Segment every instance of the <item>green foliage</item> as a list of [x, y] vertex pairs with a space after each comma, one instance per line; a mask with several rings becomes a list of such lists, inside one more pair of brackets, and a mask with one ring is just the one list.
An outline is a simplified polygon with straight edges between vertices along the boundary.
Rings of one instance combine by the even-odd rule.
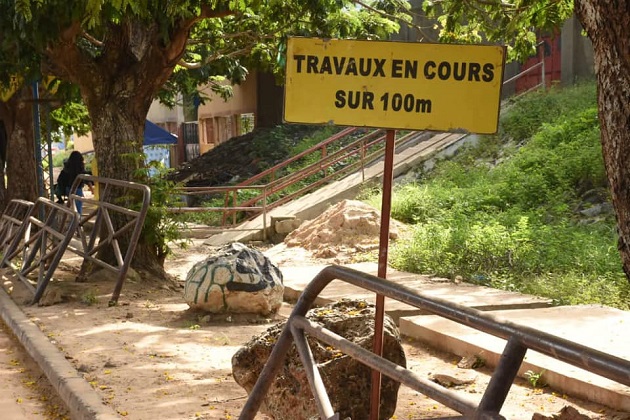
[[440, 41], [449, 42], [479, 43], [483, 41], [502, 44], [509, 40], [508, 51], [508, 59], [523, 59], [534, 53], [538, 32], [550, 32], [560, 27], [564, 21], [570, 17], [573, 11], [573, 0], [563, 0], [551, 2], [537, 1], [533, 2], [520, 0], [509, 2], [499, 1], [467, 2], [460, 0], [446, 0], [436, 1], [431, 0], [423, 2], [423, 7], [427, 17], [437, 19]]
[[[542, 114], [535, 123], [529, 117], [502, 129], [503, 138], [492, 137], [460, 152], [454, 159], [437, 163], [435, 170], [413, 183], [397, 186], [393, 194], [392, 217], [413, 225], [412, 234], [392, 245], [391, 264], [398, 269], [453, 278], [459, 275], [471, 282], [548, 297], [559, 303], [601, 303], [625, 309], [630, 308], [630, 287], [621, 269], [620, 257], [616, 246], [617, 236], [614, 217], [609, 214], [586, 220], [578, 211], [589, 206], [590, 198], [595, 194], [599, 200], [607, 200], [605, 173], [600, 146], [594, 89], [580, 86], [576, 88], [553, 92], [547, 97], [536, 94], [515, 103], [502, 121], [518, 121], [510, 114], [525, 115], [529, 108], [542, 109], [536, 98], [556, 111]], [[521, 124], [536, 124], [538, 128], [529, 141], [521, 141], [521, 147], [500, 148], [498, 144], [509, 144]], [[381, 203], [379, 196], [370, 198], [373, 204]], [[479, 150], [489, 145], [489, 151]], [[581, 104], [577, 108], [567, 104]]]
[[[170, 244], [175, 243], [182, 247], [187, 246], [187, 240], [183, 237], [187, 229], [185, 223], [167, 209], [183, 205], [177, 193], [177, 184], [167, 179], [167, 175], [170, 170], [163, 167], [159, 162], [151, 161], [148, 166], [137, 171], [136, 176], [151, 188], [151, 203], [148, 210], [141, 235], [141, 239], [155, 251], [158, 261], [163, 263], [165, 258], [171, 253]], [[154, 172], [152, 176], [148, 174]]]
[[70, 150], [62, 150], [64, 151], [60, 151], [53, 156], [53, 167], [59, 168], [63, 168], [63, 165], [69, 156], [71, 152]]
[[90, 290], [86, 292], [81, 296], [81, 302], [89, 306], [93, 305], [98, 303], [99, 301], [98, 297], [93, 290]]
[[543, 376], [545, 372], [545, 370], [544, 369], [539, 372], [536, 372], [529, 370], [524, 373], [524, 375], [527, 380], [533, 388], [539, 388], [546, 387], [547, 383], [544, 381]]
[[502, 136], [507, 137], [518, 143], [531, 137], [544, 124], [553, 121], [561, 115], [570, 115], [574, 113], [580, 113], [588, 109], [593, 109], [593, 100], [584, 101], [585, 98], [595, 98], [596, 92], [596, 85], [592, 83], [581, 83], [570, 89], [562, 89], [555, 87], [546, 91], [535, 91], [510, 100], [505, 112], [501, 114], [499, 130]]
[[61, 107], [53, 110], [50, 115], [52, 122], [50, 129], [53, 136], [53, 140], [58, 141], [59, 137], [59, 133], [63, 133], [67, 137], [74, 135], [86, 135], [90, 130], [91, 124], [87, 109], [82, 102], [76, 102], [70, 101], [64, 103]]

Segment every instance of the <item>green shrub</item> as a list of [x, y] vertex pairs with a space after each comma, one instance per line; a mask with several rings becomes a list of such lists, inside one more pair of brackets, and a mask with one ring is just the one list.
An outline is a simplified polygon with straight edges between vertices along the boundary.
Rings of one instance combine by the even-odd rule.
[[537, 91], [516, 98], [508, 108], [508, 112], [502, 113], [500, 120], [500, 133], [502, 137], [512, 139], [518, 142], [528, 139], [545, 123], [552, 122], [562, 115], [568, 115], [575, 112], [579, 112], [593, 105], [596, 97], [596, 86], [594, 82], [578, 84], [574, 88], [564, 89], [555, 87], [547, 91]]
[[[630, 284], [621, 269], [621, 259], [616, 247], [617, 236], [614, 218], [605, 215], [584, 224], [576, 211], [583, 202], [583, 196], [594, 191], [606, 191], [606, 178], [600, 146], [594, 83], [563, 90], [555, 89], [547, 94], [537, 93], [520, 98], [501, 119], [501, 135], [482, 139], [476, 147], [466, 147], [452, 160], [439, 162], [431, 173], [422, 175], [418, 181], [395, 187], [392, 202], [392, 217], [413, 225], [411, 234], [392, 244], [390, 263], [397, 269], [452, 278], [459, 275], [472, 282], [548, 297], [558, 303], [569, 304], [599, 303], [626, 309], [630, 307]], [[367, 201], [380, 205], [380, 195], [374, 195]], [[522, 144], [517, 148], [511, 144], [513, 138]]]

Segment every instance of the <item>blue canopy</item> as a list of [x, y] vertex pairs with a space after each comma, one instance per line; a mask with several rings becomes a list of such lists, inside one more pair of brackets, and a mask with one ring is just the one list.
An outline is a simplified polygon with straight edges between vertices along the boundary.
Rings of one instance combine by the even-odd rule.
[[175, 144], [177, 141], [177, 136], [170, 133], [164, 129], [153, 123], [148, 120], [145, 120], [144, 145], [171, 144]]

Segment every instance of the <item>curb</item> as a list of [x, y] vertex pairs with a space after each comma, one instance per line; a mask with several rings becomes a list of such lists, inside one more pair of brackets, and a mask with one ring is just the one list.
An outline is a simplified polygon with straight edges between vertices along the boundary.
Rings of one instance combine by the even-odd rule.
[[82, 377], [59, 350], [48, 339], [44, 334], [21, 310], [13, 301], [4, 289], [0, 287], [0, 315], [2, 319], [11, 330], [28, 353], [40, 367], [69, 410], [72, 420], [112, 420], [121, 418], [111, 407], [104, 405], [100, 396]]

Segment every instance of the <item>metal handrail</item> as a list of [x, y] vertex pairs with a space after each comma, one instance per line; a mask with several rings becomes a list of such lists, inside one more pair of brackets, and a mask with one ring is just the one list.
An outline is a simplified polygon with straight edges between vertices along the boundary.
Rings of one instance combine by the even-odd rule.
[[[503, 83], [504, 86], [523, 77], [539, 67], [541, 68], [541, 82], [530, 89], [526, 92], [541, 87], [546, 88], [545, 75], [546, 70], [545, 67], [545, 62], [544, 49], [542, 49], [541, 58], [539, 62], [526, 69], [505, 81]], [[545, 41], [541, 41], [536, 44], [536, 49], [545, 44]], [[536, 54], [538, 57], [538, 50]]]
[[236, 185], [241, 187], [250, 185], [263, 179], [270, 175], [272, 180], [275, 179], [276, 172], [285, 168], [296, 161], [314, 152], [321, 150], [324, 155], [325, 155], [326, 146], [361, 129], [357, 127], [349, 127], [342, 130], [316, 145], [315, 145], [268, 169]]
[[12, 199], [7, 205], [4, 211], [0, 217], [0, 253], [4, 255], [7, 248], [19, 232], [20, 228], [34, 204], [29, 201], [18, 199]]
[[[41, 297], [77, 228], [80, 222], [78, 213], [72, 209], [64, 205], [56, 203], [44, 197], [39, 197], [36, 202], [29, 206], [29, 211], [10, 243], [6, 247], [0, 263], [0, 267], [9, 266], [26, 287], [34, 296], [32, 303], [37, 303]], [[32, 272], [37, 274], [36, 285], [32, 284], [28, 277]], [[20, 263], [13, 262], [17, 258], [21, 259]]]
[[[334, 153], [323, 157], [317, 162], [307, 166], [296, 172], [291, 173], [281, 178], [273, 180], [265, 185], [265, 194], [269, 196], [290, 188], [301, 181], [311, 176], [321, 172], [325, 174], [328, 169], [334, 165], [344, 160], [358, 156], [363, 166], [373, 160], [374, 154], [366, 155], [364, 151], [381, 142], [385, 139], [384, 130], [376, 130], [367, 134], [338, 150]], [[302, 188], [298, 191], [287, 194], [278, 200], [271, 203], [269, 206], [276, 207], [294, 198], [304, 194], [333, 178], [337, 178], [349, 172], [357, 165], [351, 164], [337, 171], [331, 176], [324, 176], [311, 184]], [[263, 194], [261, 194], [238, 204], [241, 206], [255, 206], [262, 198]], [[368, 141], [377, 135], [378, 138]], [[232, 213], [228, 212], [227, 217]], [[330, 140], [325, 142], [329, 144]]]
[[[253, 388], [238, 419], [247, 420], [254, 418], [283, 363], [293, 341], [297, 344], [301, 360], [307, 371], [314, 370], [308, 378], [321, 418], [334, 418], [328, 397], [318, 372], [316, 363], [305, 346], [304, 333], [308, 333], [365, 364], [462, 414], [462, 418], [473, 419], [502, 419], [500, 412], [528, 348], [630, 387], [630, 361], [600, 351], [529, 327], [506, 321], [487, 313], [442, 299], [426, 296], [400, 284], [349, 268], [334, 265], [325, 268], [316, 275], [300, 296]], [[335, 279], [340, 280], [445, 318], [507, 340], [502, 355], [479, 404], [419, 377], [413, 372], [372, 353], [318, 325], [306, 319], [305, 315], [323, 289]]]
[[[6, 248], [0, 266], [9, 265], [33, 293], [33, 303], [37, 303], [42, 296], [63, 254], [67, 250], [84, 258], [78, 278], [82, 279], [86, 276], [87, 261], [117, 273], [117, 281], [109, 303], [116, 304], [133, 257], [150, 203], [150, 190], [148, 186], [132, 182], [82, 174], [77, 177], [71, 187], [68, 201], [66, 205], [57, 204], [43, 197], [39, 198], [34, 204], [15, 237]], [[84, 183], [92, 183], [98, 186], [98, 199], [80, 196], [76, 191]], [[110, 247], [115, 260], [111, 263], [100, 258], [100, 251]], [[87, 213], [80, 216], [74, 208], [77, 201], [84, 203]], [[31, 285], [27, 275], [38, 271], [36, 288]], [[128, 208], [118, 198], [131, 198]], [[12, 260], [22, 258], [19, 266]]]
[[[286, 161], [258, 175], [237, 185], [216, 187], [185, 187], [177, 189], [178, 193], [189, 195], [209, 195], [221, 193], [225, 194], [224, 206], [196, 208], [180, 206], [168, 209], [175, 213], [213, 211], [221, 211], [225, 214], [222, 219], [222, 227], [227, 227], [231, 216], [231, 230], [236, 226], [263, 214], [266, 224], [266, 216], [267, 212], [295, 198], [310, 192], [324, 184], [344, 176], [359, 169], [363, 172], [368, 165], [382, 157], [384, 153], [384, 139], [383, 130], [373, 130], [344, 147], [297, 172], [271, 181], [265, 184], [251, 185], [252, 180], [260, 180], [266, 176], [277, 173], [278, 168], [287, 166]], [[289, 189], [301, 181], [319, 172], [324, 172], [323, 176], [298, 190], [286, 193], [274, 200], [269, 202], [269, 197]], [[357, 128], [353, 127], [337, 134], [297, 156], [302, 157], [308, 156], [306, 152], [312, 153], [321, 149], [321, 144], [329, 144], [342, 138], [341, 133], [347, 135], [356, 132]], [[258, 194], [239, 203], [237, 195], [238, 191], [247, 189], [260, 190]], [[401, 146], [417, 138], [418, 132], [411, 132], [396, 139], [397, 146]], [[357, 157], [356, 161], [337, 170], [330, 174], [326, 173], [329, 168], [343, 160]], [[250, 211], [250, 216], [240, 221], [236, 222], [236, 215], [238, 211]], [[289, 161], [294, 162], [298, 159], [294, 157]], [[377, 150], [367, 151], [376, 147]]]

